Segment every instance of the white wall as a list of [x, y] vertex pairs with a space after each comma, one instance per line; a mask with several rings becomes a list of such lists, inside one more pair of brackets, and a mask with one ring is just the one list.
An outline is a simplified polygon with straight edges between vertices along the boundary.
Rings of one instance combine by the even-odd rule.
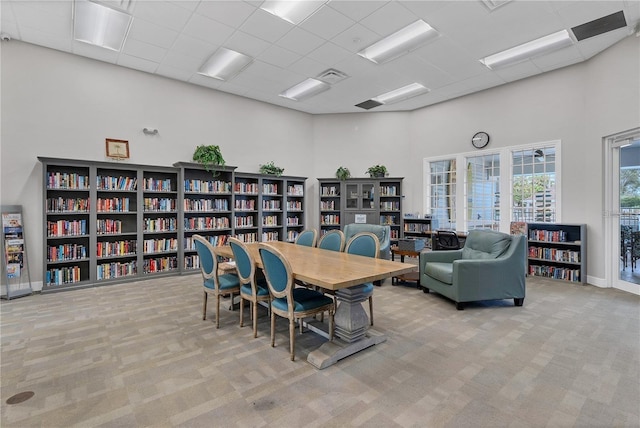
[[[28, 231], [34, 230], [28, 241], [33, 276], [41, 280], [42, 242], [40, 235], [42, 206], [41, 171], [37, 156], [63, 157], [104, 161], [104, 138], [129, 139], [133, 163], [165, 165], [190, 159], [196, 144], [220, 144], [227, 163], [245, 171], [257, 171], [258, 165], [272, 159], [285, 168], [285, 174], [308, 176], [308, 224], [318, 224], [317, 177], [332, 177], [339, 165], [349, 167], [354, 177], [366, 177], [365, 170], [373, 164], [384, 163], [392, 175], [405, 177], [406, 212], [423, 211], [422, 164], [425, 157], [471, 151], [470, 138], [478, 129], [491, 133], [490, 148], [562, 139], [562, 221], [588, 223], [589, 278], [596, 282], [604, 279], [602, 137], [640, 125], [640, 39], [631, 36], [587, 62], [411, 112], [346, 114], [312, 116], [219, 92], [14, 41], [2, 44], [1, 143], [1, 204], [23, 204]], [[143, 136], [142, 127], [159, 128], [159, 137]]]

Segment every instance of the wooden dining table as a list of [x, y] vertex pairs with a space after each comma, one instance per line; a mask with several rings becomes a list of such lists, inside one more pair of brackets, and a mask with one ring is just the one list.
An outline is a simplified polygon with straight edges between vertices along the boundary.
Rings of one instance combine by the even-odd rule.
[[[386, 340], [386, 336], [369, 328], [369, 317], [361, 304], [370, 296], [364, 292], [364, 284], [415, 271], [419, 269], [417, 265], [367, 257], [278, 241], [272, 241], [267, 243], [279, 250], [290, 263], [294, 279], [335, 292], [338, 303], [335, 315], [335, 338], [333, 342], [326, 342], [319, 348], [309, 353], [308, 360], [314, 366], [321, 369], [329, 366], [341, 359]], [[262, 263], [258, 251], [258, 243], [248, 243], [247, 247], [255, 262], [257, 267], [262, 268]], [[215, 249], [217, 255], [233, 259], [233, 252], [229, 246], [222, 246]], [[306, 323], [315, 332], [326, 335], [326, 326], [311, 320]]]

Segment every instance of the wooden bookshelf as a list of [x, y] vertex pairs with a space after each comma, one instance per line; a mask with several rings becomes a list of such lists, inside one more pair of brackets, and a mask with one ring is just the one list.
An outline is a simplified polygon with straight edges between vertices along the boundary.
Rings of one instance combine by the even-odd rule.
[[586, 224], [533, 223], [527, 223], [528, 251], [527, 256], [528, 264], [528, 275], [539, 276], [561, 281], [586, 284], [587, 274], [586, 265], [587, 259], [586, 249], [587, 241]]

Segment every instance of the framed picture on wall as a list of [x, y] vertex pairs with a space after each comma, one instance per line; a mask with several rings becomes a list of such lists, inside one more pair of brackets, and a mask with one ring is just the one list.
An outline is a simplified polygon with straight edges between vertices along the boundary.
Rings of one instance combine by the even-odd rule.
[[106, 139], [106, 157], [114, 159], [129, 159], [130, 155], [129, 148], [129, 142], [126, 140], [110, 139]]

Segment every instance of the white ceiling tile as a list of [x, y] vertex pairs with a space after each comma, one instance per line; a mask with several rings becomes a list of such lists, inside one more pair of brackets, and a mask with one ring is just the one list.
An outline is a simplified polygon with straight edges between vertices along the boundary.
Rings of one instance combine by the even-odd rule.
[[261, 39], [241, 31], [237, 31], [225, 42], [224, 46], [255, 58], [268, 48], [271, 44]]
[[290, 71], [294, 72], [302, 76], [311, 77], [315, 76], [329, 67], [325, 64], [314, 60], [308, 57], [303, 57], [298, 61], [294, 63], [288, 67]]
[[256, 10], [256, 7], [244, 2], [235, 0], [235, 1], [202, 1], [195, 12], [230, 26], [237, 27], [243, 24], [246, 19]]
[[191, 76], [188, 82], [198, 85], [214, 89], [216, 89], [222, 85], [223, 81], [218, 79], [217, 79], [196, 73]]
[[223, 44], [227, 39], [234, 32], [233, 28], [201, 15], [193, 14], [183, 31], [184, 34], [203, 40], [210, 44], [219, 45]]
[[122, 51], [129, 55], [157, 63], [161, 62], [168, 50], [160, 47], [159, 47], [140, 41], [133, 39], [127, 39], [125, 43]]
[[246, 87], [233, 83], [233, 81], [225, 81], [217, 88], [218, 90], [229, 93], [242, 96], [246, 94], [248, 90]]
[[184, 35], [179, 36], [174, 45], [172, 51], [184, 54], [196, 58], [206, 59], [214, 53], [219, 47], [218, 45], [211, 44], [199, 39], [194, 38], [183, 34]]
[[442, 36], [435, 41], [414, 51], [413, 55], [440, 69], [449, 74], [456, 79], [465, 79], [484, 72], [488, 69], [477, 60], [480, 58], [475, 58], [468, 52], [455, 43], [446, 36]]
[[138, 1], [135, 5], [135, 17], [139, 17], [145, 20], [153, 22], [160, 26], [169, 28], [177, 31], [181, 31], [188, 21], [192, 14], [189, 10], [170, 2], [153, 0], [155, 1]]
[[622, 28], [610, 32], [589, 38], [581, 41], [577, 43], [577, 47], [585, 59], [588, 59], [604, 50], [608, 47], [629, 36], [627, 28]]
[[293, 25], [261, 9], [257, 9], [240, 27], [240, 30], [244, 32], [271, 43], [274, 43], [292, 29]]
[[507, 82], [515, 81], [521, 79], [535, 75], [540, 73], [540, 69], [531, 61], [526, 61], [507, 67], [498, 69], [493, 72], [502, 79]]
[[129, 32], [127, 38], [131, 38], [161, 47], [166, 48], [170, 48], [178, 36], [178, 32], [165, 27], [160, 26], [156, 24], [137, 17], [135, 17], [133, 21]]
[[25, 27], [35, 29], [42, 33], [47, 33], [61, 37], [72, 34], [72, 12], [71, 3], [67, 2], [53, 1], [25, 1], [21, 2], [14, 2], [12, 8], [20, 30]]
[[300, 25], [300, 27], [326, 40], [329, 40], [355, 24], [355, 22], [351, 19], [331, 8], [324, 6]]
[[190, 12], [194, 12], [198, 7], [201, 2], [199, 1], [201, 0], [173, 0], [169, 2], [179, 7], [189, 10]]
[[300, 80], [300, 76], [297, 74], [288, 70], [277, 67], [258, 60], [254, 61], [250, 67], [245, 70], [242, 74], [252, 75], [261, 79], [266, 79], [272, 82], [278, 82], [282, 84], [284, 89], [296, 83]]
[[317, 61], [321, 63], [331, 65], [341, 61], [353, 55], [353, 53], [346, 50], [342, 48], [331, 42], [327, 42], [322, 45], [310, 53], [308, 57]]
[[267, 63], [281, 67], [289, 67], [293, 63], [300, 59], [301, 55], [279, 47], [274, 44], [256, 58]]
[[158, 67], [158, 63], [137, 57], [128, 55], [123, 53], [118, 57], [117, 64], [125, 67], [134, 69], [142, 71], [149, 73], [154, 73]]
[[354, 21], [359, 21], [366, 17], [383, 6], [388, 2], [380, 0], [333, 0], [328, 3], [328, 6], [336, 10]]
[[375, 32], [380, 36], [385, 37], [418, 20], [417, 16], [398, 2], [390, 2], [360, 21], [360, 24]]
[[374, 32], [359, 24], [356, 24], [333, 38], [332, 42], [351, 52], [356, 53], [379, 40], [380, 36]]
[[156, 74], [164, 76], [173, 79], [183, 81], [188, 81], [194, 73], [194, 71], [187, 70], [180, 68], [173, 67], [169, 65], [165, 64], [161, 64], [156, 71]]
[[405, 7], [410, 10], [421, 19], [425, 20], [427, 23], [431, 24], [430, 19], [431, 15], [443, 7], [447, 6], [448, 1], [418, 1], [412, 0], [404, 1], [398, 1]]
[[581, 61], [585, 59], [576, 45], [573, 45], [548, 54], [533, 58], [531, 61], [541, 70], [549, 70], [557, 68]]
[[76, 41], [72, 41], [72, 52], [77, 55], [79, 55], [98, 60], [115, 64], [117, 61], [119, 53], [111, 50], [86, 43]]
[[325, 41], [321, 38], [298, 27], [296, 27], [286, 34], [278, 41], [278, 45], [302, 55], [306, 55], [322, 45]]
[[196, 72], [204, 62], [205, 62], [206, 58], [198, 58], [186, 55], [182, 53], [175, 51], [169, 51], [161, 63], [163, 65], [167, 65], [171, 67], [186, 70], [192, 72]]
[[33, 28], [23, 27], [22, 31], [20, 32], [22, 41], [50, 48], [67, 52], [71, 52], [72, 43], [71, 35], [63, 36], [53, 35], [50, 33], [45, 33]]
[[589, 22], [596, 19], [606, 16], [624, 9], [625, 5], [623, 1], [617, 0], [603, 2], [595, 2], [588, 7], [584, 7], [580, 2], [560, 2], [557, 6], [552, 1], [552, 6], [556, 9], [566, 29]]

